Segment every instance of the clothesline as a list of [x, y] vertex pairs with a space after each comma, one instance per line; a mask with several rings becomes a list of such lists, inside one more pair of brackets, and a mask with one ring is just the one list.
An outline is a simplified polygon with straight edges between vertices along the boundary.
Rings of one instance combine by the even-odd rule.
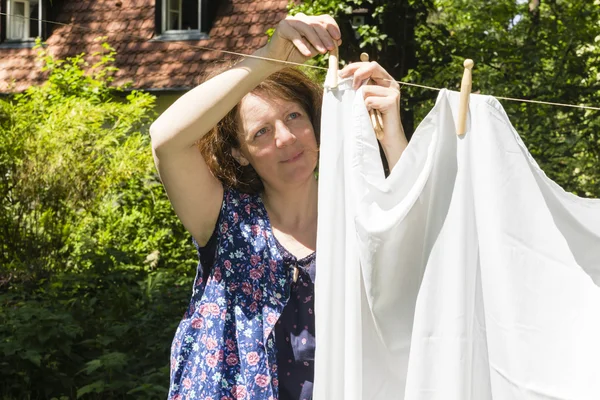
[[[254, 54], [247, 54], [220, 49], [216, 49], [187, 43], [177, 43], [182, 46], [205, 51], [214, 51], [232, 55], [268, 61], [314, 69], [327, 70], [327, 68], [318, 66], [286, 61], [253, 55]], [[147, 40], [147, 38], [129, 33], [125, 33], [113, 31], [104, 31], [86, 27], [70, 23], [70, 24], [30, 17], [24, 17], [0, 12], [0, 15], [16, 17], [63, 26], [68, 26], [90, 32], [101, 34], [109, 34], [120, 33], [127, 37], [143, 40]], [[498, 99], [512, 101], [566, 107], [600, 111], [600, 107], [596, 107], [584, 105], [577, 105], [553, 102], [506, 97], [496, 96], [492, 96]], [[413, 83], [398, 80], [382, 79], [386, 81], [394, 81], [402, 85], [422, 88], [439, 91], [443, 89], [430, 86]], [[171, 42], [159, 39], [152, 40], [165, 43]]]

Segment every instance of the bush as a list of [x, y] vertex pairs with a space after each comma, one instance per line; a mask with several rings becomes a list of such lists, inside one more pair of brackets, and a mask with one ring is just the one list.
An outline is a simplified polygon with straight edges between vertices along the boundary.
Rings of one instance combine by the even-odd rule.
[[0, 303], [0, 399], [165, 398], [168, 390], [168, 355], [175, 328], [185, 308], [197, 260], [188, 236], [173, 212], [154, 168], [147, 129], [153, 117], [154, 97], [149, 94], [112, 86], [114, 49], [102, 42], [102, 51], [91, 55], [97, 62], [90, 66], [84, 54], [57, 61], [38, 44], [40, 61], [48, 74], [47, 81], [7, 100], [0, 101]]

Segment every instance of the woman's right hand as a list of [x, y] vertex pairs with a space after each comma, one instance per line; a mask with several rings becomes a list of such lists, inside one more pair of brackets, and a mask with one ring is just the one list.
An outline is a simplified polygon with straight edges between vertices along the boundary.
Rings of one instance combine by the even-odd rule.
[[262, 56], [275, 59], [299, 63], [303, 63], [318, 54], [324, 54], [335, 49], [335, 45], [341, 45], [341, 33], [339, 27], [334, 19], [330, 15], [310, 16], [300, 13], [296, 15], [287, 17], [279, 23], [271, 39], [267, 45], [261, 49]]

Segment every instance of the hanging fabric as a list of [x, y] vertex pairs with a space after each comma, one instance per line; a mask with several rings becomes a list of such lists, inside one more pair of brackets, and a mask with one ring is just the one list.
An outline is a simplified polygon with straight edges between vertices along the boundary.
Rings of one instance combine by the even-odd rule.
[[421, 123], [391, 175], [385, 178], [375, 137], [360, 90], [353, 92], [348, 82], [341, 82], [337, 89], [326, 92], [323, 103], [319, 171], [319, 214], [317, 243], [315, 400], [394, 399], [418, 400], [433, 399], [600, 399], [600, 200], [579, 198], [563, 190], [546, 176], [528, 152], [498, 101], [488, 96], [471, 95], [466, 136], [455, 135], [458, 93], [442, 90], [432, 111]]

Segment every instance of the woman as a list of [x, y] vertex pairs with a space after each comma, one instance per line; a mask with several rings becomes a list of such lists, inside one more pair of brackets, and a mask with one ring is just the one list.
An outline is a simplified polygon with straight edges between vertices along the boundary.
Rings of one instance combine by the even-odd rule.
[[[179, 99], [155, 121], [150, 130], [155, 161], [165, 188], [177, 214], [194, 239], [199, 251], [200, 263], [189, 308], [179, 326], [172, 345], [170, 399], [310, 399], [312, 395], [314, 344], [313, 284], [315, 277], [315, 251], [317, 227], [317, 183], [314, 172], [318, 161], [318, 128], [321, 99], [319, 88], [301, 73], [278, 62], [247, 58], [228, 70], [208, 80]], [[280, 22], [270, 42], [254, 54], [264, 58], [300, 62], [333, 49], [341, 43], [339, 27], [330, 16], [310, 17], [300, 14]], [[341, 70], [341, 77], [352, 77], [355, 88], [371, 77], [377, 84], [363, 86], [366, 107], [381, 110], [385, 134], [380, 141], [390, 168], [396, 163], [407, 144], [400, 121], [398, 84], [377, 63], [355, 63]]]

